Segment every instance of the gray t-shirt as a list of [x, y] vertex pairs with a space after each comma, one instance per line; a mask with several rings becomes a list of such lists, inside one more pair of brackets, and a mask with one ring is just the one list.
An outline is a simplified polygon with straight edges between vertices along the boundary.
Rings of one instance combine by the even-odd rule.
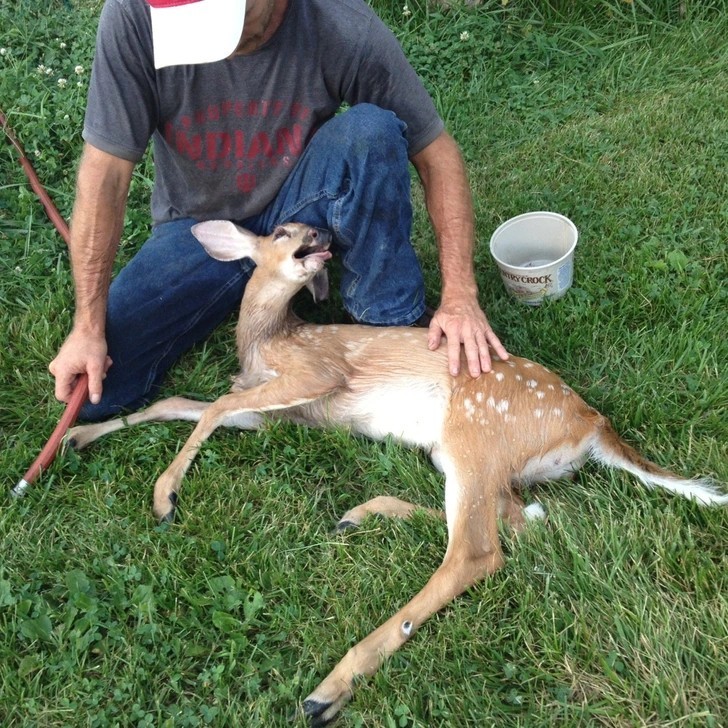
[[344, 104], [372, 103], [395, 112], [407, 124], [406, 136], [411, 157], [437, 138], [444, 126], [427, 91], [404, 56], [397, 39], [362, 0], [291, 0], [282, 24], [272, 38], [254, 53], [213, 63], [154, 69], [149, 9], [145, 0], [106, 0], [100, 19], [83, 138], [99, 149], [131, 161], [139, 161], [152, 137], [154, 146], [155, 182], [152, 198], [152, 217], [155, 224], [182, 217], [241, 220], [259, 213], [273, 199], [315, 131]]

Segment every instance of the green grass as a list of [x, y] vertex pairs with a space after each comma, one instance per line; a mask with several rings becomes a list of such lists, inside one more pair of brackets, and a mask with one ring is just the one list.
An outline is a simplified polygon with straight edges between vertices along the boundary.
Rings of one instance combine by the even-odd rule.
[[[402, 40], [464, 150], [475, 195], [479, 241], [477, 255], [482, 304], [507, 346], [556, 370], [649, 456], [686, 474], [707, 474], [728, 482], [728, 339], [726, 224], [728, 217], [727, 14], [723, 2], [489, 2], [474, 10], [434, 11], [426, 3], [375, 2]], [[420, 514], [408, 523], [369, 520], [356, 532], [333, 536], [330, 529], [345, 509], [382, 492], [439, 508], [443, 484], [423, 455], [394, 446], [282, 425], [254, 434], [219, 432], [210, 440], [184, 484], [177, 524], [159, 528], [150, 513], [151, 485], [190, 432], [189, 424], [164, 424], [115, 434], [86, 452], [61, 457], [20, 503], [0, 498], [0, 726], [249, 726], [301, 724], [295, 708], [349, 647], [418, 591], [442, 559], [446, 527]], [[438, 614], [370, 680], [361, 685], [341, 724], [358, 726], [720, 726], [728, 723], [727, 513], [640, 489], [629, 478], [588, 467], [573, 485], [549, 484], [532, 493], [549, 505], [550, 521], [514, 540], [506, 534], [507, 567]], [[2, 145], [0, 188], [0, 470], [9, 489], [34, 459], [61, 412], [46, 367], [71, 324], [72, 291], [65, 248], [29, 190], [12, 148]], [[52, 3], [50, 9], [20, 0], [1, 10], [0, 96], [2, 105], [59, 208], [69, 216], [98, 3]], [[526, 210], [547, 208], [570, 215], [580, 230], [574, 287], [564, 300], [530, 310], [509, 299], [488, 257], [488, 238], [500, 221]], [[166, 392], [212, 398], [223, 393], [234, 366], [232, 321], [172, 370]], [[147, 233], [150, 166], [137, 170], [120, 260], [128, 258]], [[415, 223], [418, 246], [429, 271], [437, 256], [419, 195]], [[325, 320], [339, 315], [332, 307], [310, 314]], [[427, 282], [433, 301], [440, 285], [433, 274]]]

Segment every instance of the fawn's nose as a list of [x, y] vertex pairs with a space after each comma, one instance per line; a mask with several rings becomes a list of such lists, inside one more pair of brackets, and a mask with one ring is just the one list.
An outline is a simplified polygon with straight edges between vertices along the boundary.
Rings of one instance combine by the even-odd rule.
[[331, 235], [328, 230], [311, 227], [304, 236], [303, 241], [304, 243], [309, 244], [316, 243], [324, 245], [331, 241]]

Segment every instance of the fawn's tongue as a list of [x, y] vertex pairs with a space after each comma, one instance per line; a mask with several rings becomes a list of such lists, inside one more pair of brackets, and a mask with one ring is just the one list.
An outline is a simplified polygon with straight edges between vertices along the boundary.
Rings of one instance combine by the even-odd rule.
[[315, 269], [317, 270], [321, 268], [325, 262], [332, 257], [332, 253], [328, 250], [322, 250], [309, 254], [303, 259], [304, 267], [308, 270]]

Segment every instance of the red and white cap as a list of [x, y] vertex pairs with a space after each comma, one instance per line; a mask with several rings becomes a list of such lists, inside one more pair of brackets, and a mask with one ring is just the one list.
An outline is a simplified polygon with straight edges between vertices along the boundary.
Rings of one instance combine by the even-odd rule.
[[177, 65], [208, 63], [227, 58], [239, 44], [244, 24], [246, 5], [246, 0], [147, 0], [151, 10], [155, 68]]

